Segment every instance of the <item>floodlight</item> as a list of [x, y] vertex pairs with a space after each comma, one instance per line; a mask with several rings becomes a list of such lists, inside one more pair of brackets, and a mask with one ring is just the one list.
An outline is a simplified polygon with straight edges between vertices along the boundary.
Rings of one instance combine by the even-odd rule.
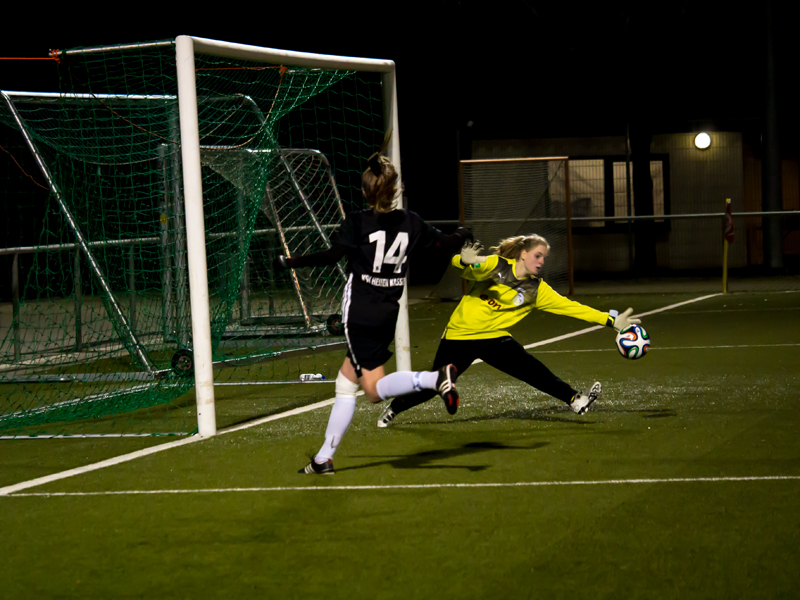
[[698, 149], [705, 149], [709, 147], [711, 143], [711, 139], [708, 133], [703, 132], [696, 135], [695, 140], [695, 144]]

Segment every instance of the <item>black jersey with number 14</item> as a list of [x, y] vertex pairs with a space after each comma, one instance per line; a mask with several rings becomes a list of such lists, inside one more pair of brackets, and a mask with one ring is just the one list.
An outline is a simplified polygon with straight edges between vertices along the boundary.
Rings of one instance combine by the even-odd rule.
[[379, 325], [393, 322], [397, 317], [398, 309], [408, 268], [407, 257], [416, 248], [422, 248], [436, 243], [444, 234], [429, 225], [416, 213], [401, 209], [382, 214], [366, 209], [349, 214], [331, 241], [347, 248], [348, 270], [348, 279], [343, 302], [344, 317], [347, 322], [368, 325]]

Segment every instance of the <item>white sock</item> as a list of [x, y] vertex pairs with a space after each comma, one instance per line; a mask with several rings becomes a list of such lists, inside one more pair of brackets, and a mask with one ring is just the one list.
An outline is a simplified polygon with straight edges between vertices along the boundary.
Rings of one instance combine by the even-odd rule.
[[355, 412], [356, 398], [356, 393], [359, 387], [357, 383], [350, 382], [340, 371], [336, 381], [336, 395], [335, 402], [330, 415], [325, 436], [325, 441], [315, 458], [316, 463], [323, 463], [332, 458], [338, 446], [347, 430]]
[[378, 395], [384, 400], [391, 397], [401, 396], [424, 389], [436, 389], [436, 385], [438, 378], [438, 372], [434, 371], [421, 371], [417, 372], [407, 371], [399, 371], [385, 376], [378, 381], [377, 386]]
[[316, 462], [323, 463], [332, 458], [338, 446], [347, 430], [355, 412], [356, 401], [355, 397], [347, 397], [345, 398], [336, 398], [335, 403], [331, 411], [325, 435], [325, 441], [315, 457]]

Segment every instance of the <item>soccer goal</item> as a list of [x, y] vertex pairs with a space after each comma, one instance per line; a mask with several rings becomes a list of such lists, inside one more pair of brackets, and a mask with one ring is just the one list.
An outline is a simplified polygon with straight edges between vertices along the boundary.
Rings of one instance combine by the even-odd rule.
[[[12, 258], [12, 297], [0, 314], [0, 434], [45, 435], [69, 423], [108, 423], [125, 414], [143, 420], [195, 388], [199, 435], [216, 434], [214, 372], [284, 357], [284, 370], [263, 369], [240, 376], [299, 380], [287, 361], [294, 350], [341, 346], [339, 303], [345, 280], [342, 265], [277, 273], [272, 268], [274, 258], [324, 249], [347, 211], [363, 205], [360, 184], [365, 160], [392, 131], [387, 154], [399, 168], [399, 138], [393, 61], [300, 53], [183, 36], [173, 40], [61, 51], [57, 54], [62, 89], [55, 93], [1, 92], [0, 125], [18, 137], [11, 160], [3, 162], [10, 206], [31, 204], [24, 214], [42, 224], [32, 241], [26, 221], [15, 243], [0, 249], [0, 257]], [[407, 310], [404, 294], [396, 342], [397, 366], [410, 369]]]
[[[466, 225], [487, 249], [507, 237], [535, 233], [541, 235], [551, 244], [551, 252], [540, 275], [554, 288], [564, 294], [573, 294], [570, 193], [569, 188], [569, 161], [567, 157], [462, 160], [459, 165], [460, 209], [459, 220]], [[462, 295], [462, 282], [454, 269], [449, 269], [432, 294], [444, 299], [456, 299]]]

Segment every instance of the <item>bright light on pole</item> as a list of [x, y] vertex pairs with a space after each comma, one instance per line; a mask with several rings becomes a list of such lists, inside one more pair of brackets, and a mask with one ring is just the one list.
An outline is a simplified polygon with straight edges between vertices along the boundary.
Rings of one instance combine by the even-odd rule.
[[703, 132], [696, 135], [695, 140], [695, 144], [698, 149], [705, 149], [709, 147], [711, 143], [711, 139], [709, 134]]

